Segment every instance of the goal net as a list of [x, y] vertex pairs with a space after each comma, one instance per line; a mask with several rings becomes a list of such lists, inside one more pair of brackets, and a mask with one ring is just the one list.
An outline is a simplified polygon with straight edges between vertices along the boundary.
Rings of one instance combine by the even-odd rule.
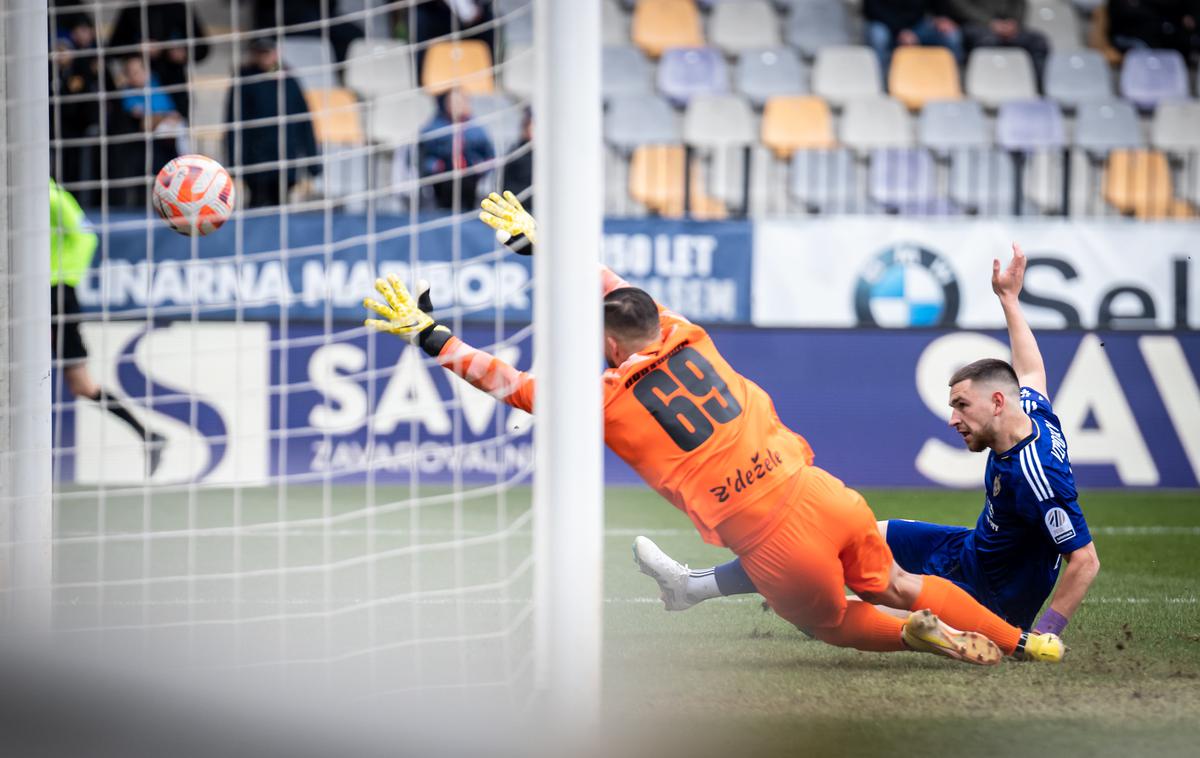
[[[523, 711], [535, 700], [545, 673], [546, 594], [538, 577], [550, 554], [534, 546], [543, 515], [535, 508], [533, 419], [454, 378], [414, 345], [364, 329], [362, 301], [379, 275], [429, 280], [436, 317], [467, 342], [530, 371], [536, 332], [533, 258], [512, 255], [477, 218], [480, 197], [507, 188], [534, 205], [533, 178], [534, 0], [96, 1], [50, 3], [50, 174], [68, 198], [52, 216], [53, 404], [53, 625], [60, 638], [103, 655], [118, 651], [287, 683], [295, 679], [340, 683], [375, 701], [477, 698]], [[237, 180], [237, 213], [205, 238], [176, 235], [151, 211], [151, 183], [165, 161], [190, 152], [217, 158]]]

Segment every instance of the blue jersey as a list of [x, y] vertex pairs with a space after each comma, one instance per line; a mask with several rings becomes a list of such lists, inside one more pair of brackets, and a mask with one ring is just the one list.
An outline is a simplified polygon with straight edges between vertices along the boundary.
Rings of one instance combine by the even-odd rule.
[[1087, 545], [1093, 540], [1077, 500], [1077, 492], [1064, 435], [1047, 397], [1025, 386], [1021, 390], [1022, 406], [1034, 424], [1030, 435], [1004, 453], [989, 452], [985, 476], [985, 506], [973, 531], [967, 535], [962, 553], [962, 569], [968, 583], [974, 586], [989, 607], [1003, 609], [1008, 621], [1027, 628], [1056, 583], [1061, 557]]

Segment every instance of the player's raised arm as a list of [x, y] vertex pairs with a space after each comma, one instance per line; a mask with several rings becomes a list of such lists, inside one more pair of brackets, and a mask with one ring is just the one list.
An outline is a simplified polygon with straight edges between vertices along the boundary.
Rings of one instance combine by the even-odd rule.
[[1012, 353], [1012, 364], [1021, 385], [1029, 387], [1048, 397], [1046, 376], [1043, 360], [1034, 335], [1023, 315], [1019, 301], [1026, 265], [1026, 257], [1018, 244], [1012, 243], [1013, 257], [1008, 266], [1002, 270], [999, 259], [993, 260], [992, 289], [999, 299], [1005, 315]]
[[[496, 239], [520, 255], [531, 255], [537, 242], [537, 222], [511, 191], [505, 190], [502, 195], [493, 192], [481, 202], [482, 210], [479, 217], [481, 221], [496, 230]], [[631, 285], [606, 266], [601, 265], [602, 297], [615, 290]]]
[[485, 352], [472, 347], [453, 335], [449, 327], [436, 321], [429, 313], [433, 310], [427, 281], [418, 282], [418, 296], [415, 300], [405, 286], [394, 274], [385, 279], [377, 279], [375, 287], [386, 303], [364, 298], [364, 306], [379, 315], [382, 319], [368, 319], [363, 322], [369, 328], [397, 335], [410, 344], [418, 346], [445, 368], [459, 376], [475, 387], [510, 405], [529, 412], [533, 411], [535, 382], [532, 376]]

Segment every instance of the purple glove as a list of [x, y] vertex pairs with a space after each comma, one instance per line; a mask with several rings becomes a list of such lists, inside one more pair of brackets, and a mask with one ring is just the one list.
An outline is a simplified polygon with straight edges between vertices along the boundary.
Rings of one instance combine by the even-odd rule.
[[1034, 634], [1052, 633], [1060, 636], [1068, 623], [1068, 619], [1049, 607], [1035, 625], [1034, 630]]

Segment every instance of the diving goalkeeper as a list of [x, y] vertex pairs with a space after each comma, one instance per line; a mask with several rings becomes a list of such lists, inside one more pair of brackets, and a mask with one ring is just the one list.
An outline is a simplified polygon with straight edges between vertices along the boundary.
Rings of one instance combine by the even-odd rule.
[[[781, 424], [768, 394], [728, 366], [704, 330], [667, 309], [605, 268], [602, 272], [604, 313], [604, 355], [608, 368], [602, 376], [606, 443], [668, 501], [687, 513], [705, 541], [730, 547], [741, 559], [744, 570], [777, 614], [826, 643], [879, 652], [917, 650], [977, 664], [997, 664], [1005, 653], [1038, 660], [1060, 661], [1064, 647], [1055, 634], [1030, 635], [1007, 623], [944, 578], [907, 573], [896, 564], [863, 496], [812, 463], [814, 457], [806, 440]], [[367, 298], [363, 304], [382, 318], [366, 320], [367, 327], [398, 335], [480, 390], [523, 410], [534, 410], [534, 377], [462, 342], [431, 317], [427, 286], [419, 286], [416, 300], [395, 276], [375, 283], [384, 303]], [[511, 193], [486, 199], [482, 219], [502, 233], [536, 243], [536, 223]], [[875, 604], [912, 611], [902, 620], [878, 609]], [[861, 599], [847, 599], [842, 588], [849, 586]]]

